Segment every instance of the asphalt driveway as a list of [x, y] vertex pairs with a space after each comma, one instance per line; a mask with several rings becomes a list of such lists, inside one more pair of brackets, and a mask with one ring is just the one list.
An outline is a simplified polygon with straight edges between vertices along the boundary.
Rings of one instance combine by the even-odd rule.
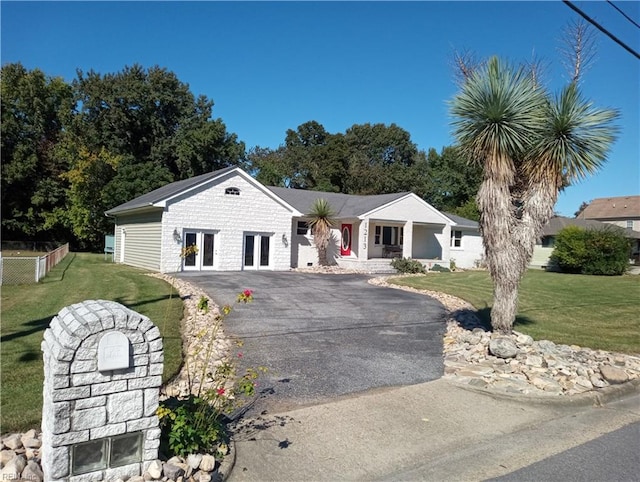
[[225, 332], [244, 340], [241, 362], [244, 366], [266, 366], [269, 372], [258, 382], [262, 396], [252, 411], [281, 410], [378, 388], [415, 384], [437, 379], [443, 375], [442, 340], [445, 329], [443, 306], [432, 298], [394, 289], [374, 286], [367, 283], [368, 275], [329, 275], [289, 272], [250, 272], [182, 273], [177, 275], [204, 289], [218, 305], [234, 304], [236, 294], [245, 289], [253, 289], [254, 303], [234, 306], [234, 310], [225, 321]]

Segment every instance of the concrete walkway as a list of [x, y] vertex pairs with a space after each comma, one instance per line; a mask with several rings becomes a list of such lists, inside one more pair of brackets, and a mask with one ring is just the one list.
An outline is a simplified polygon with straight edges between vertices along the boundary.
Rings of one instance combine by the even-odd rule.
[[404, 480], [453, 481], [483, 480], [503, 475], [627, 425], [640, 420], [640, 396], [636, 390], [617, 391], [619, 400], [593, 406], [593, 398], [581, 396], [572, 400], [538, 403], [524, 397], [510, 399], [472, 391], [453, 385], [445, 379], [407, 387], [388, 389], [277, 414], [266, 414], [254, 420], [246, 420], [235, 435], [236, 463], [228, 481]]

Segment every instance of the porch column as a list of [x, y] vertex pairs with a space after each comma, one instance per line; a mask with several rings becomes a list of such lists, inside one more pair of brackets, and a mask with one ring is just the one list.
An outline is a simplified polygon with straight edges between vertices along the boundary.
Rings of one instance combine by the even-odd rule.
[[363, 219], [359, 227], [358, 246], [358, 257], [357, 255], [359, 261], [366, 261], [368, 258], [368, 247], [369, 225], [369, 219]]
[[403, 258], [412, 258], [413, 226], [413, 221], [408, 221], [404, 224], [403, 247], [403, 255], [402, 253]]

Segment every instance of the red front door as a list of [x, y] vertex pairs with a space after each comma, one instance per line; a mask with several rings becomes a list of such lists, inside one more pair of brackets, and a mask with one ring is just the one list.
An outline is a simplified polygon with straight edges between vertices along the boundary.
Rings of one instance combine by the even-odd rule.
[[343, 256], [347, 256], [351, 254], [352, 230], [352, 224], [342, 224], [341, 231], [342, 235], [341, 236], [341, 245], [340, 254]]

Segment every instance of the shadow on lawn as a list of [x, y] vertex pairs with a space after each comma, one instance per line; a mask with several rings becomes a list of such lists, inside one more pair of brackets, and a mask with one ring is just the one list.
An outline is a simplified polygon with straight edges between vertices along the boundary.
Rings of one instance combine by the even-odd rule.
[[38, 332], [42, 332], [49, 326], [50, 322], [54, 315], [50, 315], [50, 316], [36, 320], [29, 321], [24, 324], [24, 326], [31, 326], [31, 328], [1, 336], [0, 338], [0, 342], [4, 342], [31, 335]]
[[[43, 332], [49, 325], [53, 317], [57, 315], [57, 313], [43, 318], [26, 322], [22, 325], [26, 329], [12, 333], [0, 336], [0, 342], [5, 342], [31, 335], [38, 332]], [[140, 301], [136, 303], [130, 304], [123, 303], [122, 298], [117, 298], [115, 301], [126, 306], [131, 309], [135, 309], [136, 307], [168, 299], [172, 296], [168, 295], [164, 295], [158, 297]]]

